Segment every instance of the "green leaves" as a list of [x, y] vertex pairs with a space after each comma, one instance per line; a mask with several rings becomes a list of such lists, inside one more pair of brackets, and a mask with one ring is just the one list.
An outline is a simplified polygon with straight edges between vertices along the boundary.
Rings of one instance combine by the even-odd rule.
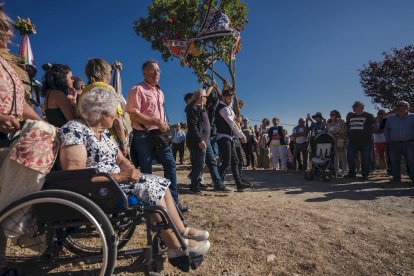
[[383, 53], [384, 59], [383, 61], [375, 62], [371, 61], [360, 70], [361, 84], [364, 90], [365, 95], [371, 98], [371, 102], [392, 110], [394, 108], [397, 101], [402, 100], [408, 101], [412, 106], [414, 103], [414, 45], [410, 45], [402, 49], [392, 49], [391, 53]]

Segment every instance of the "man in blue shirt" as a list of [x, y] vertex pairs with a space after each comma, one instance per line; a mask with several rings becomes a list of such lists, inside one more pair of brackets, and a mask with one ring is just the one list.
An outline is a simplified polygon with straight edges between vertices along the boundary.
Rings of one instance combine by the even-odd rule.
[[396, 106], [396, 115], [388, 118], [384, 130], [385, 138], [389, 145], [389, 151], [391, 162], [393, 182], [401, 182], [401, 158], [403, 155], [406, 163], [407, 163], [408, 173], [412, 182], [414, 182], [414, 114], [408, 112], [410, 106], [408, 102], [404, 101], [399, 101]]
[[175, 125], [175, 136], [172, 142], [172, 146], [174, 158], [176, 161], [177, 151], [179, 154], [179, 161], [180, 165], [183, 165], [183, 161], [184, 155], [186, 133], [181, 129], [180, 124], [176, 124], [178, 125]]

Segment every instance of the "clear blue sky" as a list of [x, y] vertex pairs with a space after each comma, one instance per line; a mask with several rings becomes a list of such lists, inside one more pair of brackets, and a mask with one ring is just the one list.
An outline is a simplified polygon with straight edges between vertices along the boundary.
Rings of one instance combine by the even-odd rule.
[[[414, 43], [414, 0], [348, 0], [344, 1], [320, 0], [246, 0], [249, 11], [249, 23], [242, 35], [242, 49], [238, 57], [238, 96], [248, 104], [242, 111], [250, 119], [278, 116], [284, 124], [295, 124], [300, 116], [321, 111], [326, 117], [331, 109], [337, 109], [345, 116], [354, 100], [364, 100], [368, 112], [375, 112], [374, 106], [363, 95], [357, 70], [370, 60], [380, 60], [382, 52]], [[133, 20], [147, 15], [147, 5], [152, 1], [146, 0], [40, 0], [36, 1], [18, 0], [5, 0], [5, 8], [10, 17], [30, 17], [37, 26], [38, 34], [30, 37], [37, 66], [45, 62], [69, 64], [75, 75], [84, 76], [83, 70], [88, 58], [99, 57], [111, 62], [118, 58], [124, 66], [122, 77], [125, 96], [130, 87], [141, 80], [140, 65], [147, 59], [161, 60], [158, 52], [152, 51], [149, 44], [135, 34], [132, 28]], [[160, 84], [166, 96], [166, 104], [171, 122], [185, 121], [183, 94], [199, 87], [189, 68], [181, 68], [176, 60], [160, 64], [162, 71]], [[13, 53], [18, 51], [17, 46], [10, 46]], [[20, 37], [16, 34], [15, 43], [20, 43]], [[38, 78], [42, 76], [41, 69]]]

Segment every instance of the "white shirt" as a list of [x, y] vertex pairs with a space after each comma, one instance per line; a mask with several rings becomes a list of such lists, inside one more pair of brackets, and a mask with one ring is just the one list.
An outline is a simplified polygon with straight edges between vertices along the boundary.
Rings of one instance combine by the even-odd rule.
[[[307, 142], [307, 137], [305, 136], [296, 136], [295, 139], [295, 143], [302, 144], [306, 142]], [[303, 127], [297, 127], [299, 128], [294, 128], [293, 130], [293, 134], [295, 134], [299, 132], [305, 132], [305, 128]]]
[[[232, 109], [228, 106], [222, 101], [219, 102], [227, 106], [223, 108], [219, 111], [219, 113], [230, 127], [232, 130], [235, 136], [239, 138], [244, 138], [245, 136], [242, 131], [236, 124], [234, 120], [235, 118], [235, 114]], [[224, 137], [231, 139], [234, 139], [230, 135], [224, 134], [217, 132], [217, 140]]]

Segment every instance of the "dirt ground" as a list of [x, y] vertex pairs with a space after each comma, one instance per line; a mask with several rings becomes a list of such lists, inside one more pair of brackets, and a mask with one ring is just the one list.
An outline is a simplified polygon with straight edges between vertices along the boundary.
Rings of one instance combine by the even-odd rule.
[[[189, 182], [186, 176], [189, 172], [182, 167], [178, 173], [180, 186], [181, 200], [189, 205], [192, 210], [186, 214], [188, 224], [210, 231], [211, 248], [200, 268], [186, 275], [224, 275], [228, 276], [245, 275], [414, 275], [414, 186], [406, 177], [402, 184], [390, 184], [388, 178], [375, 175], [365, 182], [353, 182], [343, 179], [333, 179], [330, 183], [304, 180], [303, 174], [298, 172], [244, 171], [244, 177], [254, 183], [253, 187], [242, 193], [221, 194], [208, 191], [200, 195], [186, 194]], [[182, 275], [179, 271], [166, 264], [164, 275]], [[230, 180], [226, 185], [231, 189], [236, 189]], [[211, 183], [208, 175], [206, 182]]]

